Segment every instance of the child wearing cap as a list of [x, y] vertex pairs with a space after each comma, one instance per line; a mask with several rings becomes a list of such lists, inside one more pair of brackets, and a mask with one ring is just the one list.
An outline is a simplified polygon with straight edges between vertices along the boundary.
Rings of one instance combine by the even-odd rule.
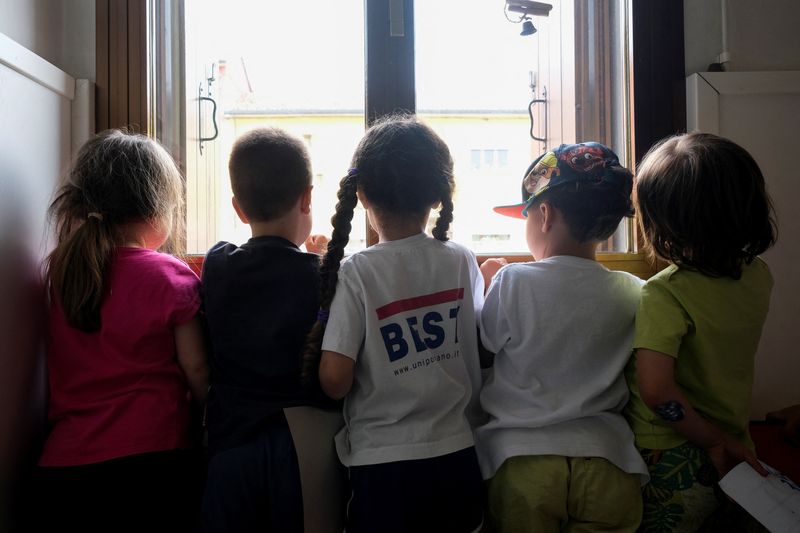
[[475, 430], [476, 446], [484, 479], [488, 480], [489, 526], [498, 531], [560, 531], [580, 524], [588, 530], [636, 531], [642, 515], [640, 486], [648, 481], [647, 469], [635, 447], [633, 435], [621, 413], [629, 397], [623, 371], [631, 353], [635, 314], [643, 281], [627, 273], [610, 271], [595, 261], [596, 246], [613, 234], [624, 216], [632, 216], [632, 176], [609, 148], [595, 142], [561, 146], [536, 159], [529, 167], [523, 181], [523, 204], [494, 208], [499, 213], [526, 220], [527, 243], [535, 261], [505, 266], [496, 274], [488, 290], [480, 321], [481, 340], [485, 348], [497, 354], [481, 394], [481, 404], [490, 419]]

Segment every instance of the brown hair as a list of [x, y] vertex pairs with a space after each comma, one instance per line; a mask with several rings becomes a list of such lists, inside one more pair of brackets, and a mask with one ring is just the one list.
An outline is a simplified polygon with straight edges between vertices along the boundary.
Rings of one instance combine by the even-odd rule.
[[[351, 162], [351, 171], [341, 180], [336, 211], [332, 218], [333, 232], [321, 265], [321, 309], [323, 314], [329, 310], [335, 294], [339, 268], [349, 237], [354, 209], [357, 203], [356, 191], [360, 190], [375, 208], [390, 215], [408, 215], [424, 217], [435, 204], [441, 203], [440, 212], [432, 232], [437, 240], [446, 241], [450, 223], [453, 219], [453, 162], [447, 145], [430, 127], [422, 123], [414, 115], [398, 114], [382, 118], [370, 127], [356, 149]], [[309, 334], [304, 359], [304, 379], [314, 379], [319, 363], [321, 342], [324, 334], [326, 321], [317, 321]]]
[[172, 234], [181, 237], [184, 222], [182, 178], [172, 158], [157, 142], [144, 136], [116, 130], [108, 130], [92, 138], [80, 149], [68, 174], [67, 181], [57, 192], [47, 212], [56, 229], [56, 246], [47, 259], [46, 276], [52, 291], [59, 299], [70, 325], [87, 333], [101, 329], [100, 309], [106, 293], [106, 274], [113, 255], [114, 247], [123, 241], [121, 225], [131, 222], [165, 223], [172, 218]]
[[663, 139], [647, 153], [637, 172], [637, 203], [641, 228], [651, 254], [680, 266], [692, 269], [710, 276], [740, 279], [743, 264], [748, 264], [775, 243], [777, 234], [773, 207], [760, 169], [750, 154], [732, 141], [712, 134], [691, 133]]
[[270, 221], [287, 213], [303, 192], [312, 182], [310, 159], [302, 141], [277, 128], [262, 128], [248, 132], [237, 139], [233, 146], [229, 161], [229, 171], [233, 193], [245, 214], [253, 221]]
[[615, 166], [607, 168], [607, 175], [600, 181], [581, 181], [569, 182], [550, 188], [534, 201], [534, 206], [544, 200], [549, 202], [561, 212], [569, 228], [571, 236], [579, 242], [600, 241], [607, 239], [616, 231], [623, 217], [631, 217], [634, 213], [631, 196], [633, 181], [632, 175], [625, 167]]

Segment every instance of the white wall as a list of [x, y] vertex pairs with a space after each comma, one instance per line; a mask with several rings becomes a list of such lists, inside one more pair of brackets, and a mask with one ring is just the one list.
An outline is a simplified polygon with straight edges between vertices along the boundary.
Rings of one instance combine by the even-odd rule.
[[[769, 0], [763, 1], [741, 0], [728, 0], [728, 46], [731, 57], [729, 71], [755, 71], [800, 70], [800, 9], [796, 0]], [[709, 64], [716, 62], [716, 57], [721, 51], [722, 32], [721, 15], [721, 0], [684, 0], [685, 63], [687, 76], [692, 73], [707, 71]]]
[[[800, 217], [797, 211], [800, 188], [795, 161], [800, 145], [796, 133], [796, 118], [800, 117], [800, 101], [796, 92], [783, 94], [723, 94], [718, 97], [719, 132], [745, 147], [759, 163], [774, 201], [779, 225], [778, 244], [764, 255], [775, 278], [770, 311], [757, 355], [752, 414], [753, 418], [762, 418], [766, 412], [800, 402], [798, 379], [800, 375], [800, 262], [798, 243], [800, 239]], [[728, 49], [732, 57], [727, 69], [732, 72], [800, 71], [800, 11], [796, 0], [773, 0], [758, 2], [747, 0], [728, 0]], [[703, 72], [721, 51], [721, 0], [684, 0], [686, 73]]]
[[54, 65], [76, 78], [95, 79], [95, 0], [0, 0], [0, 31]]
[[[20, 493], [14, 477], [35, 460], [35, 436], [44, 416], [44, 386], [41, 353], [41, 330], [43, 323], [43, 293], [39, 266], [48, 249], [46, 211], [53, 192], [69, 162], [71, 147], [71, 94], [75, 80], [30, 54], [28, 50], [75, 77], [93, 79], [95, 72], [94, 0], [0, 0], [0, 74], [0, 234], [0, 531], [12, 530], [7, 513], [16, 507], [10, 498]], [[36, 74], [25, 75], [18, 71], [30, 67], [62, 89], [35, 81]]]

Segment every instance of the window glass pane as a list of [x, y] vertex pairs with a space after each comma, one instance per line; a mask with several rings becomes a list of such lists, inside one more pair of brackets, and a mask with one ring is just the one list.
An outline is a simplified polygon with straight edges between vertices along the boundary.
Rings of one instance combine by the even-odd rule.
[[481, 150], [470, 150], [471, 162], [471, 170], [477, 170], [481, 168]]
[[[250, 237], [249, 227], [239, 221], [231, 206], [231, 193], [227, 164], [232, 144], [242, 134], [255, 128], [270, 126], [282, 128], [304, 141], [310, 153], [314, 186], [312, 202], [314, 220], [313, 233], [331, 235], [330, 218], [334, 211], [339, 180], [348, 170], [350, 158], [364, 131], [364, 18], [362, 1], [257, 2], [250, 0], [230, 0], [223, 2], [194, 0], [185, 3], [186, 21], [186, 157], [188, 216], [188, 253], [202, 253], [220, 239], [241, 243]], [[366, 246], [366, 226], [364, 212], [359, 208], [354, 217], [349, 252]], [[199, 142], [215, 134], [212, 113], [215, 102], [218, 137], [212, 140]]]
[[[456, 185], [454, 222], [451, 227], [453, 239], [480, 253], [500, 253], [527, 252], [524, 235], [525, 222], [494, 214], [492, 206], [519, 203], [521, 174], [543, 146], [530, 138], [527, 105], [531, 97], [528, 72], [537, 67], [536, 40], [519, 36], [520, 26], [509, 23], [503, 14], [503, 2], [488, 2], [480, 0], [441, 0], [434, 2], [415, 2], [415, 54], [418, 115], [441, 135], [450, 148], [454, 160]], [[476, 153], [475, 146], [480, 147], [480, 158]], [[469, 153], [471, 160], [463, 160]], [[481, 65], [479, 72], [474, 65]]]
[[[454, 160], [456, 185], [453, 238], [480, 253], [502, 254], [527, 253], [523, 221], [495, 214], [491, 207], [521, 202], [521, 176], [534, 158], [563, 143], [598, 141], [611, 146], [627, 164], [628, 118], [625, 96], [627, 89], [624, 24], [627, 2], [553, 2], [548, 16], [532, 16], [536, 32], [522, 37], [520, 14], [504, 10], [505, 1], [489, 2], [482, 0], [439, 0], [435, 2], [415, 2], [415, 45], [417, 113], [448, 143]], [[627, 222], [616, 237], [601, 245], [601, 250], [627, 250]], [[592, 101], [591, 116], [576, 104]], [[582, 38], [576, 38], [576, 28], [581, 28]], [[478, 165], [477, 148], [483, 152]]]
[[504, 150], [498, 150], [498, 166], [501, 167], [507, 167], [508, 163], [508, 150], [502, 149]]
[[490, 168], [494, 166], [494, 150], [484, 150], [484, 163], [487, 168]]

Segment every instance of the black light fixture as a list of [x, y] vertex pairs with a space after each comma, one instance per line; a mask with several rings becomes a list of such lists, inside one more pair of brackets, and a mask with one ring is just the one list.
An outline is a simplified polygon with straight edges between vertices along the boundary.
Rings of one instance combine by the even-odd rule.
[[[529, 0], [505, 0], [504, 14], [509, 22], [518, 23], [522, 23], [522, 27], [521, 36], [527, 36], [535, 34], [537, 31], [532, 22], [530, 17], [537, 16], [548, 17], [553, 6], [547, 3]], [[515, 20], [510, 17], [508, 13], [515, 13], [519, 14], [519, 18]]]
[[526, 18], [523, 22], [522, 26], [522, 30], [520, 33], [521, 36], [525, 36], [532, 35], [538, 31], [534, 26], [531, 20]]

